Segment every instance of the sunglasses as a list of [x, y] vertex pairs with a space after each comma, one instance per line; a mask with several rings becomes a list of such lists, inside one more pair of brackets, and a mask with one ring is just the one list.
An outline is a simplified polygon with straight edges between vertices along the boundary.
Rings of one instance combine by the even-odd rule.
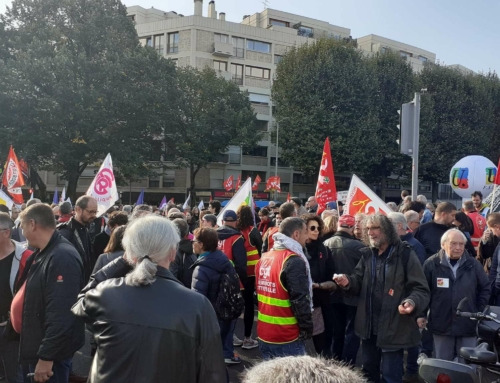
[[309, 227], [309, 230], [312, 231], [319, 231], [319, 226], [317, 226], [313, 225]]

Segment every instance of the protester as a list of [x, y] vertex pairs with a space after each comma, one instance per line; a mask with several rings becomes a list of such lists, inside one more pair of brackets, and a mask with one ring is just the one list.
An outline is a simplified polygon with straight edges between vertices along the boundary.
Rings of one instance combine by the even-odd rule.
[[124, 250], [122, 242], [126, 228], [126, 226], [120, 226], [115, 228], [111, 234], [110, 240], [103, 252], [98, 258], [95, 264], [92, 274], [94, 274], [100, 270], [115, 259], [123, 256]]
[[355, 216], [355, 224], [353, 233], [355, 237], [359, 240], [366, 246], [370, 246], [370, 243], [368, 235], [366, 228], [366, 216], [362, 213], [357, 213]]
[[297, 197], [293, 197], [290, 201], [294, 204], [296, 212], [296, 216], [299, 217], [302, 215], [307, 213], [307, 211], [303, 205], [303, 202], [301, 198]]
[[405, 197], [404, 198], [401, 205], [399, 207], [399, 212], [403, 212], [403, 213], [408, 210], [411, 210], [409, 206], [410, 205], [412, 201], [412, 197], [409, 195]]
[[388, 202], [387, 205], [392, 211], [396, 212], [398, 211], [398, 207], [395, 202]]
[[[262, 253], [266, 252], [272, 249], [274, 244], [274, 240], [273, 235], [279, 232], [279, 226], [277, 227], [272, 227], [267, 230], [263, 237]], [[290, 217], [296, 217], [296, 212], [294, 204], [290, 202], [286, 202], [288, 203], [283, 203], [280, 207], [279, 214], [282, 221]]]
[[187, 222], [189, 227], [189, 231], [192, 232], [197, 228], [198, 222], [193, 215], [189, 212], [185, 212], [185, 218]]
[[324, 242], [329, 239], [333, 237], [337, 230], [338, 222], [338, 217], [334, 215], [329, 215], [331, 216], [328, 216], [323, 220], [324, 224], [324, 228], [323, 228], [321, 240]]
[[[469, 298], [462, 311], [482, 312], [488, 303], [490, 292], [490, 284], [479, 262], [470, 256], [465, 249], [466, 239], [465, 235], [458, 229], [449, 229], [441, 238], [442, 249], [436, 254], [427, 260], [424, 265], [424, 271], [431, 293], [429, 312], [429, 321], [428, 328], [433, 334], [436, 358], [453, 361], [456, 356], [461, 364], [465, 362], [460, 356], [460, 347], [476, 347], [476, 323], [468, 318], [460, 317], [455, 314], [459, 302], [464, 298]], [[427, 320], [419, 317], [418, 322], [420, 328], [426, 327]]]
[[338, 215], [341, 216], [342, 216], [344, 212], [343, 209], [344, 203], [342, 201], [338, 201]]
[[15, 334], [7, 339], [7, 334], [3, 334], [8, 320], [12, 302], [15, 291], [15, 285], [23, 273], [28, 258], [33, 252], [27, 249], [26, 244], [22, 244], [11, 239], [11, 234], [13, 223], [11, 219], [7, 213], [2, 212], [0, 215], [0, 363], [7, 379], [7, 382], [18, 383], [17, 377], [19, 370], [18, 360], [19, 348], [19, 335]]
[[201, 225], [201, 227], [216, 228], [217, 228], [217, 218], [215, 215], [211, 214], [206, 214], [202, 216]]
[[[252, 207], [248, 206], [239, 206], [237, 213], [237, 228], [243, 235], [246, 254], [247, 265], [246, 269], [247, 279], [244, 285], [243, 297], [245, 301], [244, 322], [244, 339], [242, 342], [242, 349], [252, 349], [258, 347], [258, 342], [251, 338], [254, 319], [254, 312], [255, 308], [254, 304], [255, 282], [255, 266], [258, 262], [261, 256], [262, 242], [262, 238], [258, 229], [254, 227]], [[239, 344], [240, 340], [235, 338], [235, 343]]]
[[232, 210], [225, 210], [223, 216], [223, 225], [217, 229], [217, 233], [219, 242], [219, 248], [233, 264], [243, 286], [245, 285], [247, 277], [247, 258], [243, 235], [237, 228], [237, 214]]
[[471, 240], [474, 247], [477, 253], [479, 250], [479, 244], [486, 228], [486, 219], [481, 215], [477, 212], [472, 201], [465, 201], [462, 206], [464, 213], [472, 220], [473, 226], [471, 236]]
[[477, 212], [481, 215], [486, 218], [487, 217], [490, 210], [490, 208], [487, 204], [483, 203], [483, 196], [481, 192], [480, 191], [476, 191], [472, 193], [471, 198], [475, 208]]
[[200, 218], [200, 210], [197, 206], [193, 207], [192, 212], [191, 211], [193, 219], [197, 221], [195, 222], [198, 222]]
[[[330, 353], [326, 355], [349, 364], [355, 364], [360, 344], [359, 338], [355, 333], [355, 319], [358, 302], [358, 298], [346, 295], [344, 289], [337, 289], [331, 296], [331, 301], [333, 321], [333, 339], [327, 339], [326, 348]], [[349, 275], [352, 274], [356, 266], [359, 262], [363, 253], [370, 250], [354, 236], [354, 229], [356, 222], [354, 217], [350, 215], [344, 215], [339, 219], [337, 231], [332, 238], [323, 243], [329, 248], [332, 254], [333, 266], [336, 273]]]
[[313, 341], [316, 352], [320, 355], [329, 354], [325, 348], [327, 336], [330, 340], [333, 336], [333, 330], [332, 311], [330, 305], [330, 293], [337, 288], [332, 280], [334, 273], [334, 266], [331, 251], [325, 246], [320, 238], [324, 225], [320, 217], [313, 213], [308, 213], [301, 217], [305, 222], [307, 226], [308, 237], [306, 241], [307, 257], [311, 274], [313, 293], [312, 300], [313, 298]]
[[259, 341], [259, 347], [264, 359], [286, 356], [305, 355], [305, 341], [312, 336], [313, 330], [311, 299], [312, 291], [312, 283], [307, 259], [303, 251], [307, 237], [307, 227], [302, 219], [293, 217], [283, 220], [277, 233], [273, 236], [275, 241], [273, 250], [263, 254], [256, 268], [256, 282], [258, 301], [258, 321], [257, 330]]
[[348, 383], [365, 383], [366, 381], [359, 372], [353, 370], [348, 367], [338, 363], [319, 358], [315, 358], [308, 356], [291, 356], [265, 361], [257, 364], [245, 372], [243, 378], [243, 383]]
[[473, 244], [471, 240], [471, 235], [474, 231], [474, 227], [472, 219], [467, 216], [464, 212], [457, 212], [455, 216], [455, 220], [453, 222], [453, 226], [458, 229], [466, 236], [467, 240], [465, 246], [465, 248], [469, 255], [473, 256], [475, 258], [477, 254]]
[[408, 223], [407, 220], [403, 214], [398, 212], [390, 213], [387, 216], [392, 222], [397, 233], [401, 241], [406, 242], [410, 245], [415, 252], [422, 266], [427, 258], [424, 246], [417, 240], [413, 236], [412, 232], [407, 232]]
[[193, 265], [196, 261], [197, 257], [193, 252], [192, 240], [189, 237], [189, 227], [187, 223], [184, 219], [175, 219], [172, 221], [177, 228], [181, 239], [178, 246], [175, 259], [170, 265], [169, 269], [176, 278], [188, 288], [192, 286]]
[[273, 227], [273, 224], [270, 218], [270, 211], [266, 208], [262, 208], [264, 209], [261, 209], [258, 215], [260, 219], [260, 223], [258, 225], [258, 230], [261, 234], [262, 235], [266, 233], [269, 228]]
[[307, 211], [309, 212], [307, 213], [316, 213], [318, 209], [318, 204], [316, 200], [315, 196], [310, 196], [312, 197], [309, 197], [307, 202], [308, 202], [309, 207]]
[[425, 208], [420, 223], [423, 224], [432, 221], [433, 217], [433, 211], [430, 210], [427, 205], [429, 205], [427, 198], [423, 195], [418, 195], [416, 201], [421, 203], [423, 204]]
[[78, 252], [82, 261], [84, 269], [84, 280], [86, 283], [89, 279], [94, 265], [92, 261], [92, 241], [88, 231], [88, 225], [93, 222], [97, 213], [97, 202], [93, 197], [87, 196], [82, 196], [76, 201], [75, 210], [75, 216], [68, 221], [60, 224], [57, 227], [59, 233], [71, 243]]
[[113, 383], [117, 382], [148, 383], [163, 381], [194, 383], [206, 382], [214, 383], [227, 382], [216, 315], [209, 301], [202, 295], [185, 288], [168, 270], [171, 263], [174, 259], [180, 238], [173, 223], [155, 215], [149, 215], [131, 222], [127, 228], [123, 242], [127, 258], [117, 258], [93, 276], [90, 283], [80, 294], [78, 303], [73, 307], [73, 312], [91, 325], [98, 347], [89, 377], [89, 383]]
[[111, 234], [117, 227], [125, 225], [128, 223], [128, 217], [124, 212], [115, 211], [110, 214], [105, 230], [101, 233], [97, 234], [94, 238], [92, 245], [92, 259], [91, 261], [94, 266], [98, 256], [105, 252], [105, 249], [109, 242]]
[[70, 202], [62, 202], [59, 206], [59, 210], [60, 216], [58, 220], [59, 224], [60, 223], [68, 222], [73, 216], [72, 214], [73, 210], [72, 206]]
[[72, 357], [83, 345], [85, 340], [83, 322], [71, 314], [71, 308], [77, 299], [78, 293], [84, 285], [84, 272], [81, 258], [75, 249], [56, 229], [56, 222], [51, 208], [43, 204], [35, 204], [23, 211], [20, 216], [22, 230], [30, 246], [37, 249], [28, 259], [24, 272], [16, 284], [11, 310], [11, 323], [14, 330], [21, 335], [19, 359], [24, 368], [24, 374], [34, 373], [34, 382], [67, 382], [70, 374]]
[[362, 257], [352, 274], [348, 276], [344, 274], [338, 275], [334, 278], [336, 282], [354, 296], [360, 296], [355, 323], [356, 333], [362, 340], [362, 368], [369, 381], [380, 382], [380, 373], [383, 381], [394, 382], [401, 382], [403, 373], [403, 349], [418, 345], [420, 338], [420, 334], [413, 315], [426, 309], [429, 302], [429, 288], [416, 254], [408, 245], [401, 242], [390, 220], [381, 214], [374, 214], [367, 217], [366, 228], [370, 239], [371, 253]]
[[414, 233], [420, 226], [421, 225], [421, 221], [418, 213], [412, 210], [409, 210], [404, 213], [404, 216], [407, 222], [407, 226], [410, 232]]
[[217, 200], [212, 200], [209, 202], [208, 209], [212, 215], [218, 216], [221, 210], [221, 203]]
[[[490, 247], [495, 243], [497, 244], [492, 256], [491, 257], [491, 268], [489, 271], [489, 280], [492, 288], [491, 295], [490, 304], [497, 306], [500, 306], [500, 273], [498, 273], [498, 269], [500, 254], [500, 213], [490, 213], [487, 220], [488, 228], [485, 232], [486, 236], [485, 241], [491, 241], [490, 243], [486, 242], [483, 246]], [[481, 247], [483, 244], [483, 239], [481, 242]]]
[[122, 211], [129, 216], [131, 215], [132, 211], [132, 206], [128, 205], [124, 205]]

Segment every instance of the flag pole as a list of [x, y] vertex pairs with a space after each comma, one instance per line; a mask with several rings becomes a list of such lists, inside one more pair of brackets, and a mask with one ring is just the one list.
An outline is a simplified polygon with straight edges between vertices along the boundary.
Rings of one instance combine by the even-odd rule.
[[490, 208], [489, 212], [491, 213], [494, 212], [495, 201], [496, 197], [496, 194], [497, 186], [499, 186], [495, 183], [493, 191], [493, 194]]

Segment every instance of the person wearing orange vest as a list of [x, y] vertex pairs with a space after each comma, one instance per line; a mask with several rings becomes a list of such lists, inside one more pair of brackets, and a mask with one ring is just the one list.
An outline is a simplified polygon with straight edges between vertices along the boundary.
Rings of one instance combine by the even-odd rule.
[[471, 241], [477, 253], [479, 249], [479, 245], [482, 237], [487, 226], [485, 218], [478, 212], [477, 212], [473, 202], [471, 201], [467, 201], [463, 203], [463, 209], [466, 215], [472, 220], [474, 229], [471, 235]]
[[243, 286], [245, 284], [247, 277], [247, 258], [243, 235], [236, 227], [237, 225], [237, 214], [232, 210], [226, 210], [223, 215], [223, 226], [217, 228], [217, 232], [219, 241], [219, 248], [229, 259], [233, 264]]
[[[273, 248], [274, 242], [273, 235], [277, 233], [280, 227], [272, 227], [267, 230], [263, 237], [262, 253], [269, 251]], [[297, 216], [294, 204], [292, 202], [288, 202], [281, 205], [279, 210], [279, 214], [282, 221], [289, 217], [293, 217]]]
[[261, 257], [262, 239], [260, 233], [254, 225], [254, 216], [251, 206], [239, 206], [237, 213], [237, 227], [242, 234], [245, 241], [245, 246], [247, 261], [247, 279], [244, 287], [243, 296], [245, 301], [244, 320], [244, 333], [245, 339], [241, 341], [235, 337], [234, 344], [242, 343], [242, 349], [252, 349], [258, 347], [258, 342], [251, 338], [254, 318], [254, 303], [255, 281], [255, 266]]
[[305, 355], [305, 341], [311, 338], [313, 332], [311, 292], [312, 284], [308, 263], [303, 251], [308, 236], [306, 223], [301, 218], [291, 217], [286, 219], [281, 223], [279, 231], [275, 236], [275, 244], [273, 250], [264, 254], [256, 266], [256, 285], [258, 301], [258, 319], [257, 332], [259, 340], [259, 347], [264, 359], [288, 356]]

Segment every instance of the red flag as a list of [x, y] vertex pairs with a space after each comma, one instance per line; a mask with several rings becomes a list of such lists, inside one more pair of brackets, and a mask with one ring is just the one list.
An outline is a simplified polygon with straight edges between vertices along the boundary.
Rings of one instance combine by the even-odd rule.
[[237, 179], [235, 190], [235, 191], [239, 190], [239, 189], [241, 186], [241, 174], [240, 174]]
[[315, 196], [318, 205], [317, 214], [321, 214], [326, 208], [326, 203], [337, 200], [337, 193], [334, 175], [334, 172], [331, 154], [329, 137], [327, 137], [325, 141], [319, 174]]
[[168, 203], [175, 204], [174, 199], [175, 198], [171, 198], [168, 202]]
[[226, 191], [231, 191], [233, 188], [233, 176], [231, 175], [228, 179], [224, 181], [223, 186]]
[[269, 177], [266, 183], [266, 190], [264, 191], [276, 191], [281, 192], [280, 183], [280, 176], [271, 176], [273, 177]]
[[252, 190], [257, 190], [258, 188], [258, 186], [261, 181], [261, 179], [259, 175], [258, 174], [255, 178], [255, 179], [252, 185]]
[[291, 201], [291, 197], [289, 192], [287, 195], [287, 202], [290, 202]]
[[496, 175], [494, 182], [495, 185], [500, 185], [500, 159], [499, 159]]
[[348, 197], [343, 209], [344, 214], [355, 215], [358, 213], [371, 214], [380, 213], [386, 215], [392, 211], [383, 200], [355, 175], [353, 175], [348, 193]]
[[9, 152], [3, 175], [3, 180], [2, 182], [6, 187], [13, 200], [17, 204], [22, 204], [24, 201], [22, 194], [21, 186], [25, 184], [23, 175], [17, 158], [11, 145]]

